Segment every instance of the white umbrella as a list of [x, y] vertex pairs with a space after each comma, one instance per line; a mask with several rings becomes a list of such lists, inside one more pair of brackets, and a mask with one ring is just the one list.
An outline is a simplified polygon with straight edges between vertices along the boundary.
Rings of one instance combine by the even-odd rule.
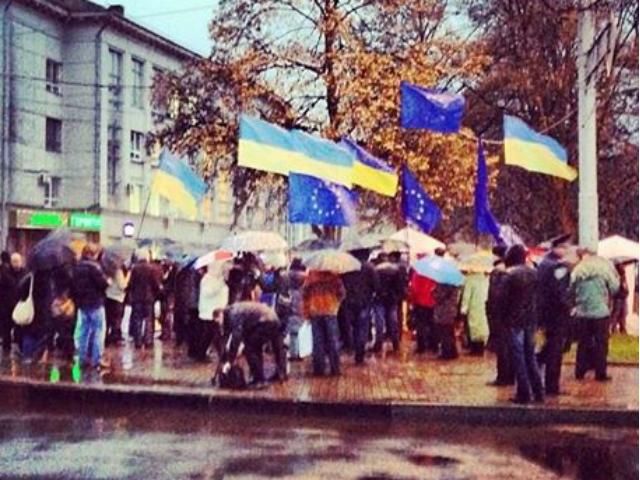
[[277, 233], [268, 231], [246, 231], [229, 236], [224, 239], [221, 245], [221, 249], [239, 252], [253, 252], [277, 250], [284, 250], [288, 248], [288, 244], [282, 236]]
[[389, 240], [404, 242], [407, 244], [412, 254], [423, 253], [433, 253], [438, 248], [446, 248], [445, 244], [434, 238], [428, 235], [409, 227], [406, 227], [390, 236]]
[[337, 274], [341, 274], [360, 270], [361, 266], [360, 262], [353, 256], [345, 252], [334, 250], [326, 250], [317, 252], [312, 255], [305, 261], [305, 265], [311, 270], [332, 272]]
[[195, 261], [194, 266], [195, 269], [199, 269], [210, 265], [216, 262], [222, 262], [230, 260], [233, 258], [233, 253], [229, 251], [225, 250], [214, 250], [200, 257]]
[[627, 257], [636, 259], [640, 259], [640, 245], [636, 242], [618, 235], [612, 236], [601, 240], [598, 244], [598, 254], [606, 258]]

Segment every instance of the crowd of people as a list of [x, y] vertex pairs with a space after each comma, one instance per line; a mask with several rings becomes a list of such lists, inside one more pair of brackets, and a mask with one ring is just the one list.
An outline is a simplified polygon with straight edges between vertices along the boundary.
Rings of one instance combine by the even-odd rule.
[[[612, 328], [625, 328], [618, 319], [626, 291], [624, 276], [609, 262], [587, 249], [579, 249], [579, 262], [567, 261], [568, 236], [556, 237], [546, 255], [536, 265], [523, 245], [493, 248], [494, 262], [488, 269], [466, 268], [463, 287], [437, 282], [413, 269], [403, 253], [360, 249], [349, 252], [361, 262], [359, 270], [342, 273], [306, 269], [304, 260], [295, 257], [287, 268], [271, 264], [268, 259], [247, 251], [196, 269], [193, 262], [153, 261], [147, 249], [139, 249], [131, 260], [105, 270], [100, 246], [86, 243], [77, 261], [28, 272], [20, 255], [3, 253], [0, 269], [0, 322], [3, 351], [10, 352], [14, 342], [23, 361], [29, 363], [55, 350], [70, 360], [102, 370], [111, 368], [104, 348], [132, 340], [135, 349], [153, 348], [157, 323], [161, 329], [159, 340], [185, 347], [186, 355], [198, 362], [209, 362], [215, 353], [214, 384], [236, 388], [245, 387], [245, 376], [238, 359], [243, 356], [249, 368], [250, 386], [288, 379], [288, 362], [300, 360], [301, 329], [310, 324], [312, 336], [312, 375], [341, 375], [341, 362], [353, 354], [355, 365], [365, 365], [368, 355], [398, 352], [402, 343], [415, 338], [415, 354], [424, 358], [429, 351], [443, 361], [456, 360], [464, 347], [469, 355], [484, 356], [487, 349], [496, 355], [496, 386], [516, 386], [515, 403], [542, 402], [547, 395], [559, 395], [562, 358], [574, 340], [578, 342], [575, 378], [581, 381], [592, 368], [598, 381], [609, 381], [607, 370], [608, 337]], [[17, 303], [32, 298], [33, 318], [26, 324], [16, 326], [11, 317]], [[263, 355], [274, 355], [275, 373], [266, 379]], [[541, 329], [544, 333], [544, 347], [536, 352], [536, 336]], [[122, 330], [126, 304], [131, 307], [127, 331]], [[432, 255], [449, 256], [447, 251], [439, 248]]]

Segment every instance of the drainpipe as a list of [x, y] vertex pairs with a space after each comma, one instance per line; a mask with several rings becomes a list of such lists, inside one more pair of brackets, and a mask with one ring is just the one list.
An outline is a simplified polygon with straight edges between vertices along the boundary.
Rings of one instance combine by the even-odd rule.
[[11, 59], [8, 49], [9, 48], [8, 39], [8, 25], [7, 18], [9, 9], [14, 0], [9, 0], [3, 9], [2, 18], [2, 47], [3, 69], [3, 76], [1, 97], [2, 105], [2, 140], [0, 143], [0, 161], [1, 189], [0, 236], [0, 245], [5, 249], [7, 245], [8, 231], [9, 222], [8, 217], [7, 205], [8, 197], [8, 184], [9, 165], [10, 161], [9, 156], [9, 127], [10, 117], [8, 95], [7, 96], [8, 85], [11, 81], [9, 63]]
[[102, 34], [107, 26], [108, 18], [99, 28], [95, 36], [95, 92], [94, 90], [95, 100], [94, 129], [94, 170], [93, 174], [94, 202], [100, 212], [102, 207], [101, 202], [101, 181], [101, 131], [102, 99], [102, 80], [101, 76], [102, 54]]

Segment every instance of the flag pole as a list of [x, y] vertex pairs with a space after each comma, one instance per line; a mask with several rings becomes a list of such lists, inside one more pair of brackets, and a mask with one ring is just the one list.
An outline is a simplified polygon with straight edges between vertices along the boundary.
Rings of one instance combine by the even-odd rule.
[[142, 210], [141, 218], [138, 230], [136, 236], [136, 244], [140, 237], [146, 216], [152, 192], [152, 188], [150, 187], [148, 192], [143, 211]]

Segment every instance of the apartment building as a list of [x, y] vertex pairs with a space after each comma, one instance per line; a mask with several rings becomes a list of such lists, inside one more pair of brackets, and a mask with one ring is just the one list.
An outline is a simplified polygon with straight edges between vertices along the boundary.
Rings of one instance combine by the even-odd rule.
[[[105, 8], [87, 0], [0, 0], [0, 32], [2, 43], [0, 90], [2, 118], [2, 140], [0, 148], [0, 243], [12, 250], [26, 251], [52, 229], [64, 226], [106, 244], [122, 242], [132, 243], [139, 238], [177, 242], [194, 251], [205, 250], [227, 235], [232, 220], [233, 198], [229, 184], [222, 180], [216, 182], [197, 219], [184, 219], [166, 198], [150, 195], [149, 188], [156, 164], [145, 148], [146, 136], [167, 113], [153, 109], [150, 101], [154, 77], [164, 71], [179, 71], [188, 62], [197, 58], [197, 54], [127, 18], [121, 6]], [[264, 215], [252, 213], [240, 223], [245, 227], [273, 227]]]

